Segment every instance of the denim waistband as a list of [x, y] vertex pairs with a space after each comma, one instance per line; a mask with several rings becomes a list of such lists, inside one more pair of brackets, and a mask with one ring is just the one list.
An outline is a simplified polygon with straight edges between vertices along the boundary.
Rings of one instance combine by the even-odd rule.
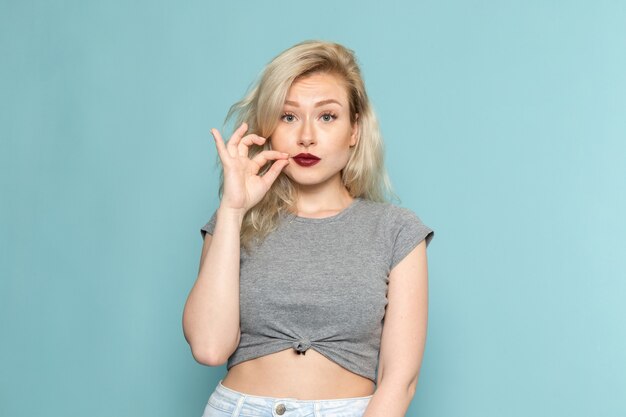
[[333, 412], [349, 411], [353, 410], [362, 415], [373, 395], [357, 397], [317, 400], [303, 400], [287, 397], [273, 397], [250, 395], [225, 387], [220, 379], [208, 402], [215, 407], [229, 413], [247, 415], [253, 415], [257, 413], [268, 412], [272, 413], [272, 410], [278, 410], [277, 414], [288, 411], [285, 415], [291, 417], [311, 415], [333, 415]]

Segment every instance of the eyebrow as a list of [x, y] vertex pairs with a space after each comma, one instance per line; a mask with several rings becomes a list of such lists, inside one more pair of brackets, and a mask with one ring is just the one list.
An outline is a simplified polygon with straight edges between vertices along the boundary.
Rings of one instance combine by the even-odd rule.
[[[338, 101], [334, 99], [326, 99], [328, 100], [323, 100], [316, 103], [314, 107], [319, 107], [327, 104], [334, 103], [335, 103], [342, 107], [342, 104]], [[285, 104], [294, 106], [295, 107], [299, 107], [299, 105], [296, 101], [285, 100]]]

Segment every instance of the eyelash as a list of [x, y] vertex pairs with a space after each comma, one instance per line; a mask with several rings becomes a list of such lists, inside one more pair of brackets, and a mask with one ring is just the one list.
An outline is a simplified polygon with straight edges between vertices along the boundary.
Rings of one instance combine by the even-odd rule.
[[322, 114], [321, 117], [328, 116], [329, 116], [333, 119], [331, 121], [336, 119], [337, 117], [334, 113], [330, 112], [326, 112]]
[[[329, 116], [333, 119], [331, 120], [327, 121], [329, 122], [336, 119], [338, 117], [332, 112], [325, 112], [319, 117]], [[286, 118], [284, 117], [290, 116], [295, 117], [294, 113], [286, 112], [281, 116], [281, 120], [283, 120]]]

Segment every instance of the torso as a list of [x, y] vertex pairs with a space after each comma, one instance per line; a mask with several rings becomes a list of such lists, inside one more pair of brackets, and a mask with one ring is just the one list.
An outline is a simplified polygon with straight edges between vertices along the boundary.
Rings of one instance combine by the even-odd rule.
[[[361, 397], [373, 394], [375, 390], [375, 383], [369, 379], [354, 373], [340, 366], [313, 349], [308, 349], [305, 355], [298, 354], [294, 349], [289, 348], [285, 350], [242, 362], [230, 368], [222, 383], [225, 387], [251, 395], [287, 398], [295, 398], [301, 400], [316, 400]], [[335, 215], [342, 210], [330, 210], [308, 217], [323, 217]], [[351, 204], [354, 199], [350, 198], [343, 208]]]
[[313, 349], [308, 349], [305, 355], [299, 354], [292, 348], [239, 363], [231, 368], [222, 382], [225, 387], [251, 395], [287, 398], [295, 398], [301, 400], [316, 400], [346, 398], [368, 396], [374, 393], [375, 385], [373, 381], [352, 372], [333, 362]]

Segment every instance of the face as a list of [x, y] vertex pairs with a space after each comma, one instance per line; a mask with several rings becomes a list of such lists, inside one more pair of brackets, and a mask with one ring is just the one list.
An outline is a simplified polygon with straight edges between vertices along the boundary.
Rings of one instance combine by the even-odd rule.
[[357, 144], [358, 125], [350, 123], [350, 111], [347, 91], [341, 78], [335, 75], [326, 73], [316, 73], [296, 80], [288, 91], [278, 125], [271, 137], [272, 149], [289, 153], [291, 162], [282, 170], [292, 181], [301, 186], [318, 186], [323, 185], [336, 186], [341, 183], [341, 171], [346, 165], [351, 153], [351, 148]]

